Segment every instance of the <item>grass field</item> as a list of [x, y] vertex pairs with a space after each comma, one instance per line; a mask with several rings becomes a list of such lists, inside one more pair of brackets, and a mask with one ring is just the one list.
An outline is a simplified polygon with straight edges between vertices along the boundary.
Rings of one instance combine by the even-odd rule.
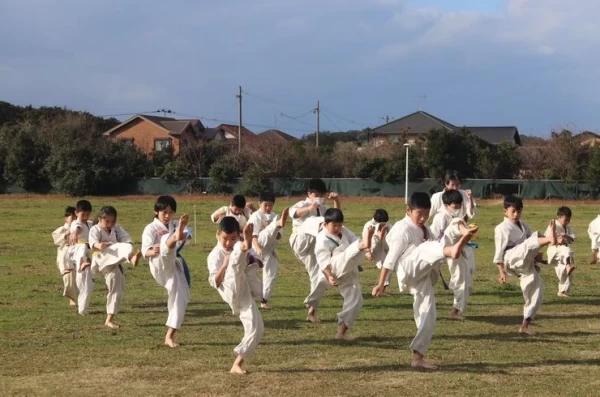
[[[539, 335], [526, 338], [517, 334], [522, 312], [522, 298], [517, 279], [512, 276], [504, 287], [497, 283], [497, 268], [492, 263], [494, 226], [503, 219], [499, 202], [481, 203], [476, 221], [479, 227], [475, 289], [465, 323], [447, 321], [453, 295], [437, 285], [438, 323], [428, 357], [442, 368], [436, 373], [413, 372], [409, 367], [409, 343], [415, 332], [411, 296], [395, 293], [377, 300], [369, 296], [377, 276], [375, 266], [366, 263], [361, 278], [365, 303], [352, 334], [358, 340], [351, 342], [334, 342], [336, 327], [335, 315], [341, 309], [341, 298], [334, 289], [329, 290], [320, 310], [321, 324], [308, 324], [302, 302], [308, 291], [308, 280], [302, 265], [294, 259], [288, 244], [289, 225], [280, 252], [280, 275], [270, 311], [264, 312], [265, 336], [254, 357], [246, 367], [252, 372], [246, 377], [232, 377], [228, 372], [234, 357], [232, 350], [242, 337], [242, 325], [207, 282], [206, 256], [215, 244], [214, 230], [208, 215], [228, 198], [178, 196], [178, 213], [198, 211], [198, 244], [183, 249], [192, 274], [191, 300], [178, 341], [182, 344], [177, 350], [163, 347], [166, 315], [166, 292], [155, 283], [144, 260], [138, 268], [126, 267], [126, 292], [117, 322], [122, 326], [117, 332], [104, 327], [106, 285], [98, 278], [89, 316], [80, 317], [61, 295], [62, 289], [50, 233], [61, 224], [63, 207], [74, 202], [72, 198], [47, 196], [0, 196], [0, 395], [249, 395], [301, 395], [322, 396], [345, 395], [486, 395], [600, 395], [600, 265], [589, 265], [589, 243], [586, 226], [597, 214], [595, 205], [571, 203], [574, 214], [572, 225], [580, 238], [574, 246], [578, 263], [571, 299], [556, 297], [557, 281], [552, 267], [543, 267], [545, 300], [534, 326]], [[119, 211], [119, 223], [129, 231], [139, 247], [143, 227], [152, 220], [153, 197], [91, 198], [95, 211], [102, 205], [113, 204]], [[347, 226], [358, 233], [377, 207], [386, 208], [394, 221], [403, 216], [403, 199], [372, 199], [343, 200]], [[525, 202], [524, 220], [535, 230], [544, 230], [560, 202], [536, 205]], [[294, 200], [281, 200], [276, 203], [277, 212]]]

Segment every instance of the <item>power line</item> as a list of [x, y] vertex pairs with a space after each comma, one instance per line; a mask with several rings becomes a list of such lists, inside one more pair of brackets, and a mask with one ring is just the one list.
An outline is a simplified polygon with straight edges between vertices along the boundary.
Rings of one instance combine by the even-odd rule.
[[327, 113], [322, 110], [321, 111], [321, 112], [334, 127], [337, 128], [338, 133], [344, 131], [334, 122], [331, 119], [327, 114]]
[[[330, 113], [329, 114], [341, 120], [363, 127], [368, 124], [365, 123], [361, 123], [354, 120], [349, 119], [338, 115], [330, 110], [328, 110], [326, 111]], [[324, 110], [322, 109], [321, 109], [322, 111]]]
[[139, 114], [158, 113], [162, 112], [164, 110], [156, 110], [154, 111], [139, 112], [135, 112], [116, 114], [102, 115], [98, 115], [95, 117], [115, 117], [132, 115]]
[[[236, 125], [237, 121], [228, 120], [213, 118], [211, 118], [200, 116], [177, 112], [172, 113], [187, 117], [194, 118], [206, 121], [211, 121], [220, 123]], [[261, 124], [249, 123], [244, 123], [244, 125], [262, 128], [273, 129], [277, 129], [277, 126]], [[309, 132], [311, 133], [315, 131], [298, 128], [292, 127], [286, 129], [290, 130], [294, 130], [302, 132]]]
[[285, 103], [278, 100], [261, 95], [255, 94], [250, 93], [244, 90], [244, 94], [251, 97], [259, 100], [265, 102], [277, 105], [293, 107], [303, 107], [306, 105], [297, 104]]
[[306, 125], [310, 127], [314, 127], [313, 126], [307, 123], [300, 120], [298, 119], [301, 117], [303, 117], [307, 115], [308, 114], [313, 112], [313, 109], [310, 109], [310, 110], [306, 112], [299, 116], [295, 117], [290, 116], [282, 112], [280, 112], [281, 115], [288, 118], [289, 120], [287, 121], [292, 121], [292, 120], [302, 124]]

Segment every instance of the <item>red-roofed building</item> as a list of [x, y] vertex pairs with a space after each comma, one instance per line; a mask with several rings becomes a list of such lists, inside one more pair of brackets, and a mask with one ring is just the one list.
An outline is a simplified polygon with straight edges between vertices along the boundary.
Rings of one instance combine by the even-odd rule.
[[129, 144], [139, 147], [144, 153], [149, 154], [155, 151], [163, 150], [168, 147], [172, 147], [174, 154], [178, 154], [181, 146], [188, 142], [203, 139], [208, 141], [217, 140], [225, 140], [224, 132], [214, 129], [206, 129], [199, 119], [177, 119], [166, 117], [143, 115], [136, 115], [104, 133], [105, 136], [114, 141], [123, 141]]

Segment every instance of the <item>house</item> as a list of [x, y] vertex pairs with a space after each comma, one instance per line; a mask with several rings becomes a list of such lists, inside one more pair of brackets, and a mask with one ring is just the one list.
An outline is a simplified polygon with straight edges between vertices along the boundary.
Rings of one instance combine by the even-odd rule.
[[502, 142], [509, 142], [515, 145], [520, 145], [520, 136], [517, 128], [513, 126], [457, 126], [436, 117], [424, 111], [418, 111], [401, 118], [392, 121], [371, 130], [370, 135], [373, 138], [374, 146], [380, 146], [391, 140], [395, 142], [403, 142], [405, 138], [410, 145], [418, 138], [425, 135], [433, 129], [437, 130], [441, 129], [451, 132], [457, 132], [463, 129], [468, 130], [474, 135], [491, 144], [498, 144]]
[[600, 146], [600, 135], [590, 131], [584, 131], [579, 134], [574, 136], [574, 138], [578, 140], [580, 144], [580, 145], [585, 146], [591, 147]]
[[139, 147], [144, 153], [149, 154], [155, 151], [161, 151], [168, 147], [172, 147], [174, 155], [178, 153], [181, 147], [186, 142], [202, 139], [210, 141], [215, 140], [225, 140], [224, 135], [221, 131], [206, 129], [199, 119], [176, 119], [167, 117], [163, 117], [138, 114], [107, 131], [103, 135], [114, 141], [123, 141], [129, 144]]
[[257, 135], [262, 141], [278, 144], [284, 144], [289, 142], [298, 140], [297, 138], [279, 130], [271, 129], [260, 133]]
[[[225, 140], [229, 141], [233, 141], [237, 142], [238, 138], [239, 126], [231, 124], [221, 124], [214, 129], [219, 131], [224, 135]], [[242, 126], [242, 135], [241, 137], [242, 141], [247, 140], [254, 142], [257, 137], [253, 132], [246, 128], [247, 127]]]

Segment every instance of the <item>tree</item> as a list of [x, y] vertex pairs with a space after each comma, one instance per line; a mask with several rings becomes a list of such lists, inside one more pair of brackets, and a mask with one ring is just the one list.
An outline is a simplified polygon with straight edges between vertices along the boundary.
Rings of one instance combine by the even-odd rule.
[[30, 123], [20, 123], [20, 124], [4, 127], [0, 133], [3, 137], [3, 141], [6, 142], [3, 176], [8, 183], [16, 185], [30, 192], [44, 193], [49, 191], [51, 186], [44, 168], [50, 152], [49, 148], [41, 137], [37, 128]]
[[553, 132], [550, 140], [548, 144], [549, 149], [552, 156], [552, 161], [549, 165], [552, 174], [562, 180], [567, 181], [579, 180], [584, 178], [586, 174], [586, 168], [589, 156], [589, 148], [586, 146], [582, 146], [578, 140], [574, 139], [573, 134], [568, 130], [562, 130], [560, 133]]
[[446, 130], [443, 129], [439, 130], [433, 130], [428, 133], [426, 140], [425, 163], [428, 173], [431, 178], [442, 178], [447, 169], [457, 170], [460, 174], [466, 177], [472, 177], [476, 169], [477, 159], [477, 149], [480, 144], [477, 138], [473, 137], [468, 131], [464, 130], [457, 132], [449, 132]]

